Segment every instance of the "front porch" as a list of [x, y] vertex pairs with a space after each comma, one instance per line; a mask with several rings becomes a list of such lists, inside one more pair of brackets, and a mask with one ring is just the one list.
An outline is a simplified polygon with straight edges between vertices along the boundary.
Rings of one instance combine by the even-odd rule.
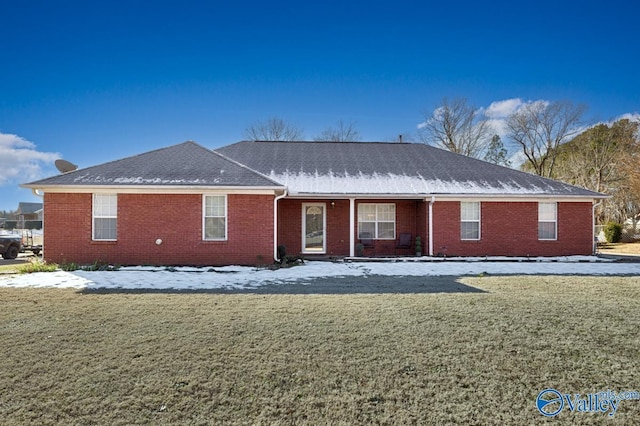
[[299, 254], [308, 259], [327, 259], [345, 257], [375, 257], [416, 256], [416, 237], [420, 238], [423, 254], [428, 251], [428, 211], [429, 203], [423, 199], [363, 199], [359, 198], [337, 199], [285, 198], [278, 201], [278, 245], [285, 245], [287, 254]]

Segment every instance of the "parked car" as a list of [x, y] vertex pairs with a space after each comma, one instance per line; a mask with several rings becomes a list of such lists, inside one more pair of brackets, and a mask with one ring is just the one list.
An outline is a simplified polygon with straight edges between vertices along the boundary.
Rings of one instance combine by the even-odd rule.
[[15, 259], [18, 255], [18, 254], [22, 249], [22, 236], [18, 235], [7, 234], [3, 235], [0, 234], [0, 253], [4, 259]]

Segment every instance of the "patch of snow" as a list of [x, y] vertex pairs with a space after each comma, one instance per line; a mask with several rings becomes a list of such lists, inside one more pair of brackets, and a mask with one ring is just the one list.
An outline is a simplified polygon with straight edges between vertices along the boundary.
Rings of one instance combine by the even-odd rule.
[[363, 277], [374, 275], [393, 277], [410, 276], [475, 276], [485, 273], [498, 275], [640, 275], [640, 263], [617, 263], [590, 256], [573, 256], [552, 258], [453, 258], [399, 258], [392, 262], [365, 262], [359, 261], [338, 263], [311, 261], [297, 267], [274, 270], [237, 266], [203, 268], [187, 267], [168, 268], [164, 267], [126, 267], [116, 271], [88, 271], [37, 273], [0, 277], [0, 287], [11, 288], [62, 288], [85, 289], [172, 290], [255, 289], [268, 284], [283, 285], [308, 282], [318, 278]]
[[438, 179], [427, 179], [419, 175], [375, 174], [368, 175], [361, 173], [357, 175], [337, 174], [332, 172], [327, 174], [296, 172], [277, 173], [272, 170], [268, 177], [288, 187], [290, 193], [323, 193], [346, 194], [484, 194], [537, 194], [548, 193], [552, 188], [541, 188], [534, 185], [524, 187], [512, 181], [493, 184], [487, 182], [479, 183], [471, 181], [445, 181]]
[[133, 177], [123, 177], [111, 178], [99, 176], [83, 175], [75, 178], [73, 182], [83, 183], [106, 184], [119, 184], [158, 185], [185, 185], [214, 184], [219, 183], [219, 179], [208, 180], [202, 179], [167, 179], [155, 178]]

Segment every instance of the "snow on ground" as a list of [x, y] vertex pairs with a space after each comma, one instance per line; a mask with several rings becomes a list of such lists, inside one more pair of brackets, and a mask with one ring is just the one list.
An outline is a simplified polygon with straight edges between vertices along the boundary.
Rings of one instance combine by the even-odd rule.
[[205, 268], [185, 267], [172, 268], [158, 267], [124, 267], [116, 271], [85, 271], [40, 273], [0, 276], [0, 287], [26, 288], [125, 289], [180, 290], [251, 289], [270, 284], [283, 285], [295, 283], [310, 283], [313, 279], [339, 277], [364, 277], [374, 275], [394, 277], [401, 276], [471, 276], [487, 273], [493, 275], [640, 275], [640, 263], [627, 263], [613, 262], [594, 257], [572, 257], [527, 259], [499, 258], [430, 259], [431, 261], [416, 261], [416, 257], [384, 262], [349, 262], [339, 263], [311, 261], [299, 266], [274, 270], [235, 266]]

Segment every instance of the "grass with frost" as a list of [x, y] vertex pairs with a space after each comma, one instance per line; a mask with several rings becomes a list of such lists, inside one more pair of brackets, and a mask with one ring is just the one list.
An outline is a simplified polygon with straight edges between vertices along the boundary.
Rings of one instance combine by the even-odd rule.
[[[535, 409], [536, 394], [548, 386], [569, 393], [640, 390], [640, 277], [541, 277], [461, 277], [460, 282], [481, 289], [484, 293], [337, 295], [83, 294], [70, 290], [0, 289], [0, 423], [5, 424], [517, 424], [530, 424], [546, 420]], [[629, 424], [640, 424], [640, 401], [623, 401], [613, 421]], [[605, 414], [574, 414], [565, 409], [554, 421], [611, 424]]]

